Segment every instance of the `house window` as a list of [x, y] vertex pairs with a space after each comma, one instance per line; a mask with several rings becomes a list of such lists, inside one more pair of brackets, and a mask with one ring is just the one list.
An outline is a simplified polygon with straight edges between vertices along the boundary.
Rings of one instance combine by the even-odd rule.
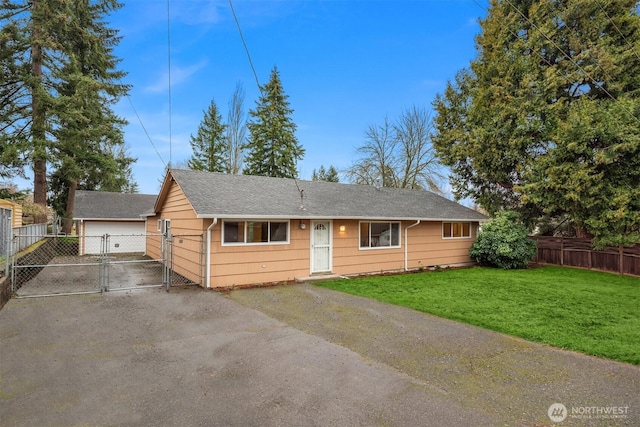
[[471, 223], [465, 222], [443, 222], [443, 231], [442, 236], [444, 239], [461, 238], [467, 238], [471, 237]]
[[289, 223], [286, 221], [223, 221], [223, 244], [259, 244], [282, 243], [288, 243], [289, 239]]
[[375, 248], [391, 248], [400, 246], [400, 222], [360, 222], [360, 249]]

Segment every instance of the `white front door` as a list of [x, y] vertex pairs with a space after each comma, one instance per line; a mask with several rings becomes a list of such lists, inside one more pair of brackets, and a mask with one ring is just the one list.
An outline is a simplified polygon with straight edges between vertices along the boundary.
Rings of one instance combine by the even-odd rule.
[[332, 248], [331, 243], [331, 221], [311, 221], [311, 273], [326, 272], [330, 272], [332, 268], [331, 263]]

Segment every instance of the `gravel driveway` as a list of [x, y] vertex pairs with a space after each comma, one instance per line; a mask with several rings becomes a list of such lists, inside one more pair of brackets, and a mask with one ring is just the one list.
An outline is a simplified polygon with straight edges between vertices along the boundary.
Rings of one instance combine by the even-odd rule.
[[0, 312], [0, 426], [96, 425], [229, 426], [457, 426], [552, 425], [546, 410], [556, 401], [567, 406], [628, 407], [625, 418], [568, 418], [562, 425], [640, 425], [640, 367], [593, 358], [530, 343], [404, 309], [308, 285], [233, 291], [225, 295], [196, 288], [173, 289], [169, 294], [160, 288], [92, 295], [11, 300]]

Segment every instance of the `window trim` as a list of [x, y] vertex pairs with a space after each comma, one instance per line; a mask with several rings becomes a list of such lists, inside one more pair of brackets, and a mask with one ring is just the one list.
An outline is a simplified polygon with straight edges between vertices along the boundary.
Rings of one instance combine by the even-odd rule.
[[[443, 240], [450, 240], [467, 239], [471, 239], [473, 234], [472, 227], [472, 221], [443, 221], [441, 227], [441, 235]], [[462, 235], [457, 237], [452, 235], [453, 236], [446, 237], [444, 232], [445, 224], [461, 224], [459, 225], [468, 224], [469, 226], [469, 235], [467, 236]], [[453, 234], [453, 230], [451, 230], [451, 234]], [[461, 228], [464, 230], [464, 227]]]
[[[291, 229], [290, 224], [290, 220], [281, 220], [259, 219], [230, 219], [226, 220], [222, 220], [221, 231], [221, 246], [258, 246], [281, 245], [286, 245], [290, 244], [290, 233]], [[249, 222], [259, 222], [268, 224], [269, 241], [265, 242], [248, 242], [246, 241], [248, 234], [247, 227]], [[244, 237], [245, 241], [241, 242], [225, 242], [225, 223], [244, 223]], [[282, 241], [271, 241], [271, 223], [281, 223], [286, 224], [286, 232], [287, 230], [286, 240]]]
[[170, 235], [171, 227], [171, 219], [158, 219], [157, 222], [157, 231], [162, 234], [165, 235], [169, 232]]
[[[371, 221], [361, 220], [358, 224], [358, 250], [377, 250], [394, 249], [398, 249], [402, 247], [402, 221]], [[369, 225], [369, 246], [362, 246], [362, 235], [361, 237], [363, 223], [372, 224], [374, 223], [389, 224], [391, 229], [393, 224], [398, 224], [398, 245], [380, 246], [370, 246], [371, 242], [371, 228]]]

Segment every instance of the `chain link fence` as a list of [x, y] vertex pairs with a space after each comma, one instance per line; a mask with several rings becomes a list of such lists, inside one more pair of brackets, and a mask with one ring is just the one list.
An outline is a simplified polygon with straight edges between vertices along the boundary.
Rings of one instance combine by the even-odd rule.
[[164, 241], [165, 256], [162, 258], [169, 261], [166, 264], [169, 284], [174, 286], [185, 285], [199, 285], [204, 283], [204, 277], [205, 255], [203, 235], [172, 235]]
[[167, 237], [160, 234], [130, 235], [105, 235], [98, 236], [14, 236], [14, 245], [18, 245], [18, 241], [32, 237], [35, 242], [26, 248], [16, 252], [11, 258], [11, 289], [14, 295], [21, 297], [91, 293], [165, 286], [168, 291], [170, 286], [202, 284], [203, 278], [203, 240], [201, 235]]
[[[25, 239], [37, 239], [36, 243], [16, 252], [12, 257], [12, 272], [11, 283], [13, 294], [20, 296], [27, 296], [56, 294], [100, 292], [100, 256], [78, 257], [78, 238], [74, 237], [54, 236], [15, 236], [13, 241], [14, 247], [19, 247], [21, 241]], [[99, 241], [101, 237], [97, 236], [93, 238]]]

